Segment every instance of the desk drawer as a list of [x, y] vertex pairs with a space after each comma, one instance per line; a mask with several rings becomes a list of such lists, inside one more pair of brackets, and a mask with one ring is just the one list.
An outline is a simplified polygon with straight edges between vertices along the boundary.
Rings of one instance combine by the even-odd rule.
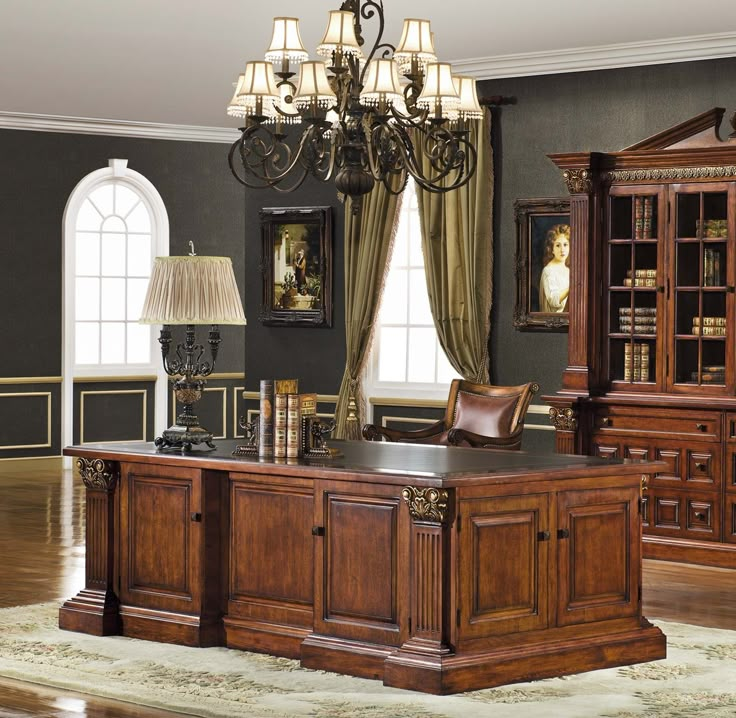
[[668, 536], [676, 538], [688, 538], [711, 541], [720, 541], [721, 537], [720, 506], [715, 493], [675, 491], [655, 488], [647, 491], [644, 496], [642, 508], [642, 516], [643, 526], [646, 534]]
[[[680, 442], [664, 439], [652, 439], [636, 437], [619, 436], [599, 430], [593, 435], [591, 448], [593, 455], [611, 459], [616, 458], [664, 461], [667, 465], [666, 469], [655, 474], [650, 481], [652, 486], [703, 491], [720, 490], [722, 484], [721, 453], [720, 445], [709, 442]], [[736, 449], [731, 455], [731, 466], [734, 472], [730, 476], [736, 491]]]
[[[601, 406], [596, 410], [594, 418], [594, 429], [596, 433], [606, 434], [611, 433], [622, 434], [635, 433], [642, 437], [654, 438], [666, 436], [672, 438], [702, 441], [721, 441], [721, 416], [720, 412], [694, 411], [674, 411], [663, 409], [647, 408], [643, 410], [636, 407], [610, 406]], [[734, 431], [736, 437], [736, 414], [734, 414]]]

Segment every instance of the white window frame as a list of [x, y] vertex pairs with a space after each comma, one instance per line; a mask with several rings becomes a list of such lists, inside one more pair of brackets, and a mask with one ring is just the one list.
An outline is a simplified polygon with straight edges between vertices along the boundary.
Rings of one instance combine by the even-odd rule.
[[63, 316], [62, 329], [62, 446], [70, 445], [73, 440], [73, 385], [75, 376], [106, 377], [156, 375], [155, 398], [155, 424], [161, 426], [166, 424], [168, 398], [167, 380], [160, 357], [160, 351], [155, 330], [151, 332], [151, 362], [143, 364], [75, 365], [74, 357], [75, 335], [75, 303], [76, 227], [78, 214], [85, 200], [99, 187], [112, 182], [127, 186], [142, 198], [151, 219], [151, 247], [152, 257], [169, 255], [169, 225], [168, 216], [164, 202], [154, 185], [145, 177], [127, 166], [128, 159], [110, 159], [107, 167], [88, 174], [77, 184], [68, 199], [63, 218], [62, 309]]
[[[363, 375], [364, 395], [369, 398], [384, 399], [416, 399], [418, 404], [427, 401], [446, 401], [449, 393], [450, 383], [434, 382], [421, 383], [417, 382], [391, 382], [379, 380], [380, 332], [380, 326], [379, 322], [381, 305], [383, 301], [383, 295], [379, 303], [379, 308], [372, 343], [366, 363]], [[367, 422], [372, 421], [372, 407], [368, 406]], [[438, 350], [442, 351], [438, 338], [437, 341]], [[388, 257], [389, 266], [393, 257]], [[405, 211], [404, 207], [399, 211]]]

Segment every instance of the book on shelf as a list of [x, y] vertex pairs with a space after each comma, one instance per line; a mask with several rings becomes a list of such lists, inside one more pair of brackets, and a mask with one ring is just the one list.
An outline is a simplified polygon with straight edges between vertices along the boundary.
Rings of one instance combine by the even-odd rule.
[[693, 317], [693, 326], [726, 326], [726, 317], [714, 316], [703, 316], [701, 321], [701, 317]]
[[644, 215], [644, 211], [643, 198], [638, 196], [634, 197], [634, 240], [643, 239]]
[[652, 226], [653, 204], [653, 197], [648, 196], [643, 198], [643, 211], [642, 234], [642, 238], [647, 239], [652, 238]]
[[258, 450], [259, 456], [264, 457], [269, 456], [273, 454], [273, 415], [274, 383], [272, 379], [260, 380], [258, 434]]
[[618, 316], [621, 323], [631, 323], [642, 324], [657, 325], [657, 317], [650, 315], [639, 315], [637, 314], [633, 316], [633, 320], [631, 315], [626, 315], [622, 314]]
[[303, 456], [304, 450], [302, 439], [302, 419], [307, 416], [312, 416], [316, 415], [317, 403], [317, 393], [306, 393], [304, 394], [289, 394], [287, 400], [287, 420], [286, 443], [286, 454], [287, 458], [297, 458]]
[[634, 278], [628, 277], [624, 279], [624, 287], [639, 287], [656, 288], [656, 278], [649, 277], [645, 278], [641, 277], [636, 277]]
[[703, 256], [703, 286], [721, 286], [720, 251], [712, 248], [705, 248]]
[[645, 382], [649, 381], [649, 366], [650, 350], [648, 344], [644, 342], [632, 342], [624, 345], [624, 381], [631, 382]]
[[703, 326], [693, 325], [692, 330], [692, 335], [707, 336], [726, 336], [727, 332], [726, 331], [727, 327], [723, 326]]
[[274, 420], [273, 425], [274, 445], [273, 454], [275, 458], [286, 458], [287, 424], [288, 394], [284, 393], [275, 393], [274, 398]]
[[632, 276], [636, 278], [656, 278], [656, 269], [636, 269], [632, 270], [627, 270], [626, 274], [629, 278]]
[[[657, 311], [655, 307], [634, 307], [634, 316], [649, 316], [653, 317], [656, 316], [656, 311]], [[619, 316], [631, 316], [632, 312], [631, 307], [621, 307], [619, 310]]]
[[297, 379], [281, 379], [279, 380], [274, 380], [274, 392], [277, 394], [288, 394], [292, 393], [297, 394], [299, 390], [298, 386], [300, 381]]
[[696, 370], [691, 373], [691, 381], [696, 382], [719, 384], [725, 384], [725, 372], [707, 372], [703, 371], [700, 376]]
[[712, 219], [710, 220], [697, 220], [696, 223], [697, 237], [713, 238], [727, 237], [728, 231], [728, 223], [726, 219]]
[[653, 335], [657, 333], [657, 329], [656, 325], [646, 324], [635, 324], [625, 323], [621, 322], [619, 326], [619, 333], [629, 333], [633, 331], [634, 334], [651, 334]]

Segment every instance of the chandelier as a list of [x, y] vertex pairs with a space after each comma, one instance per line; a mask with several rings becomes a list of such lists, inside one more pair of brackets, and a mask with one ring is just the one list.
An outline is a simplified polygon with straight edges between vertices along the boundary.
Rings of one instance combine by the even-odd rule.
[[[249, 188], [269, 187], [286, 192], [297, 189], [309, 174], [321, 181], [333, 181], [338, 191], [352, 198], [355, 213], [362, 197], [380, 181], [391, 193], [401, 193], [410, 175], [426, 191], [441, 193], [457, 189], [468, 182], [476, 169], [477, 151], [469, 139], [468, 121], [482, 116], [473, 78], [451, 74], [451, 64], [437, 62], [429, 21], [406, 18], [398, 47], [383, 42], [384, 16], [382, 0], [344, 0], [339, 11], [330, 11], [327, 29], [316, 53], [327, 61], [310, 61], [301, 40], [297, 18], [275, 17], [271, 43], [263, 61], [248, 62], [237, 80], [235, 92], [227, 109], [228, 115], [246, 119], [240, 135], [229, 151], [229, 167], [238, 181]], [[377, 36], [370, 52], [364, 54], [361, 20], [378, 20]]]

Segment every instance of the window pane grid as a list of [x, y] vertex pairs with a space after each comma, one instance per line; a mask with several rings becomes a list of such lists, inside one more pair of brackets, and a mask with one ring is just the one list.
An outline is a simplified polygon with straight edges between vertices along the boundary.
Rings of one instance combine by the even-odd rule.
[[379, 314], [376, 342], [373, 350], [376, 370], [376, 378], [379, 383], [400, 383], [425, 387], [445, 386], [456, 376], [439, 343], [429, 304], [424, 267], [418, 204], [414, 187], [410, 181], [405, 190], [396, 238]]
[[[137, 324], [137, 319], [150, 272], [152, 244], [149, 212], [139, 196], [131, 189], [114, 181], [93, 190], [83, 203], [77, 219], [75, 282], [75, 363], [86, 366], [101, 365], [149, 364], [151, 360], [151, 328]], [[133, 228], [126, 219], [134, 214]]]

